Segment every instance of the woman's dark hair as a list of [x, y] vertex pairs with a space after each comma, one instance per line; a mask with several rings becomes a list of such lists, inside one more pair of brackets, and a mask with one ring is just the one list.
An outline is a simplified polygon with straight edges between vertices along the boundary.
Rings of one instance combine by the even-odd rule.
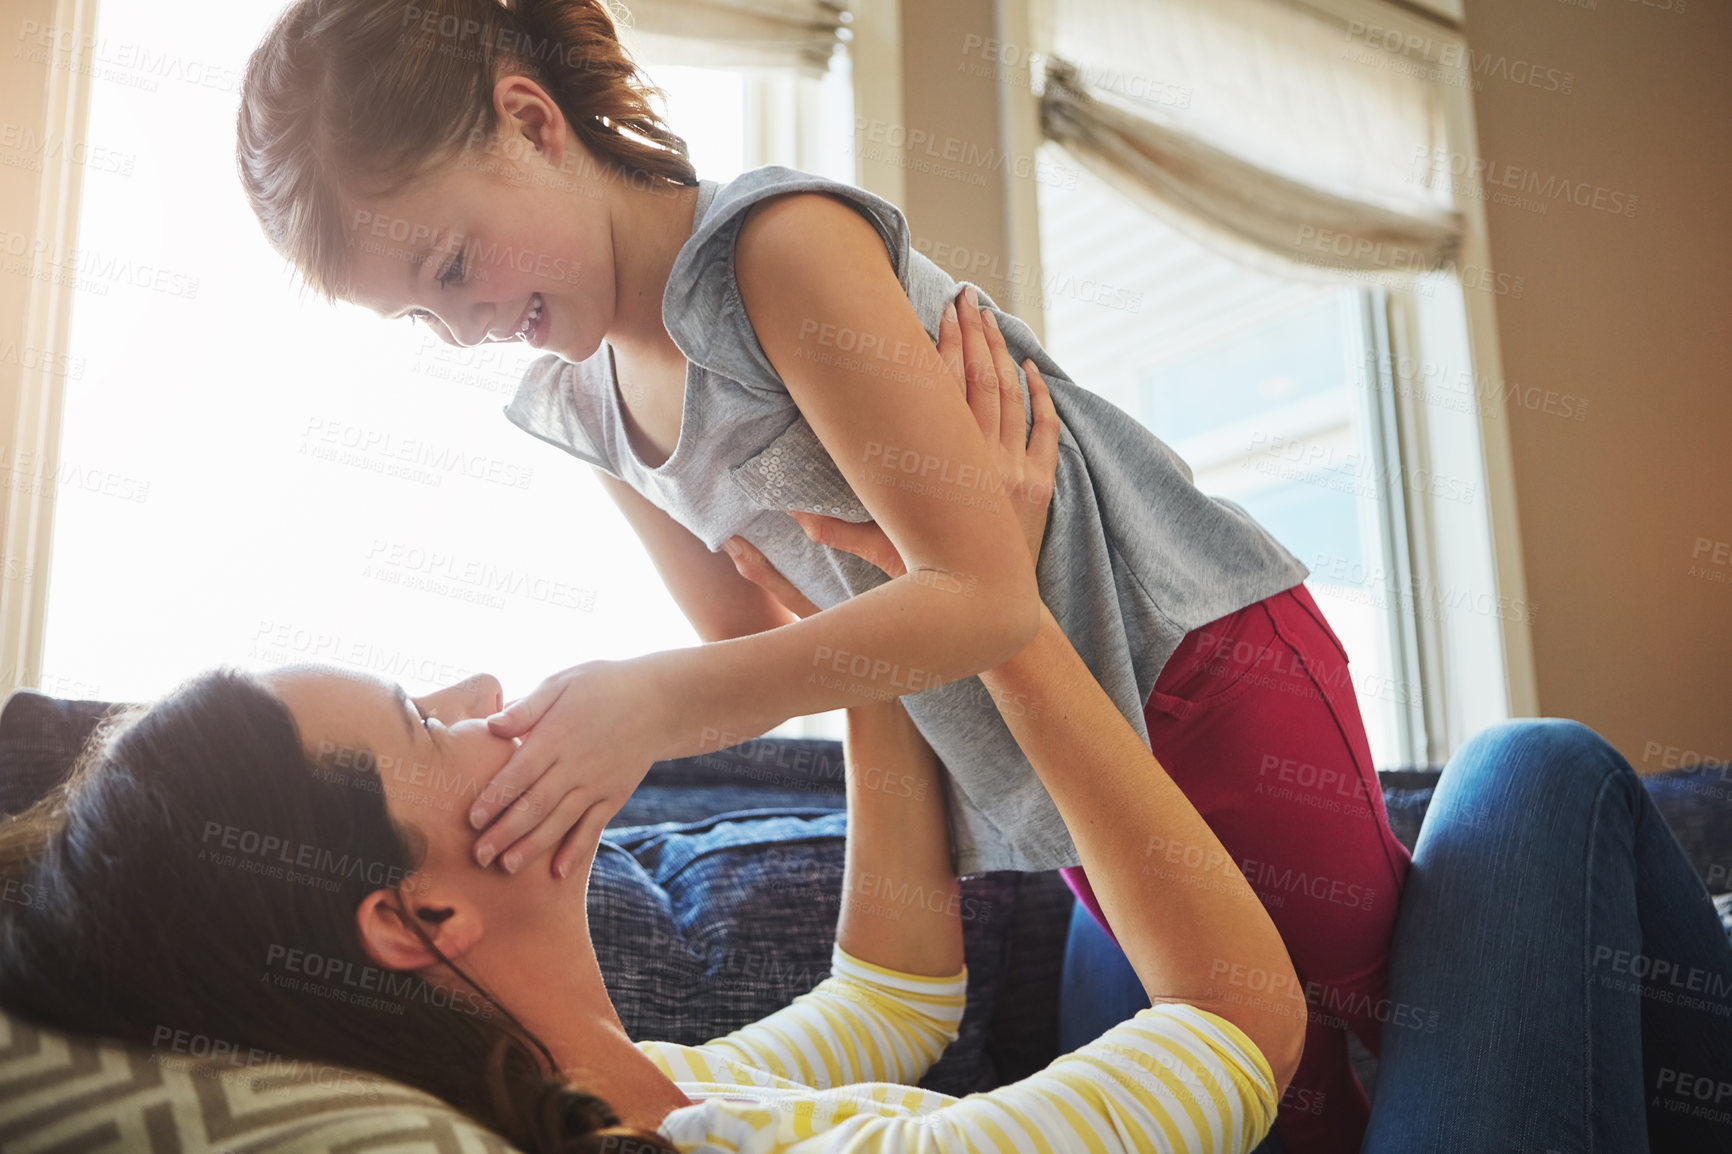
[[616, 175], [655, 187], [698, 183], [684, 143], [653, 109], [648, 96], [663, 92], [644, 79], [618, 39], [614, 17], [604, 0], [298, 0], [283, 14], [252, 55], [245, 70], [238, 121], [237, 161], [248, 198], [271, 243], [325, 296], [345, 296], [353, 195], [392, 195], [432, 168], [490, 141], [498, 126], [491, 93], [500, 76], [517, 73], [534, 79], [551, 95], [582, 144]]
[[[432, 1093], [527, 1151], [566, 1152], [618, 1149], [634, 1138], [645, 1151], [674, 1149], [660, 1137], [621, 1127], [608, 1105], [563, 1083], [548, 1048], [435, 946], [410, 910], [424, 848], [416, 832], [391, 820], [374, 760], [367, 754], [317, 757], [306, 751], [291, 712], [262, 682], [244, 672], [219, 670], [196, 677], [157, 703], [110, 719], [93, 737], [69, 779], [30, 809], [0, 823], [0, 873], [15, 898], [0, 915], [0, 1005], [55, 1028], [156, 1047], [169, 1037], [216, 1039], [232, 1052], [254, 1051], [374, 1073]], [[364, 950], [354, 915], [363, 898], [379, 888], [392, 889], [404, 918], [468, 988], [436, 987], [418, 975], [378, 969]]]

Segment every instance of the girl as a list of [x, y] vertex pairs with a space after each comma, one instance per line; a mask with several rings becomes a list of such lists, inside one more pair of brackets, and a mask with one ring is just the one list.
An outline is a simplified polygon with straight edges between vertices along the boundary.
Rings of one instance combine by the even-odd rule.
[[[237, 149], [244, 185], [268, 237], [317, 289], [393, 317], [415, 316], [455, 343], [521, 339], [545, 351], [506, 412], [521, 427], [596, 467], [707, 645], [619, 662], [589, 662], [555, 676], [494, 720], [495, 732], [523, 743], [473, 813], [477, 860], [515, 871], [551, 850], [554, 872], [569, 872], [583, 838], [616, 811], [652, 761], [736, 744], [794, 716], [897, 696], [945, 766], [958, 871], [1063, 868], [1085, 907], [1101, 917], [1069, 830], [1004, 718], [1039, 711], [1039, 700], [998, 697], [977, 675], [1022, 649], [1037, 629], [1041, 597], [1117, 710], [1157, 754], [1256, 884], [1284, 936], [1316, 1009], [1297, 1086], [1305, 1108], [1284, 1110], [1278, 1129], [1293, 1150], [1356, 1149], [1366, 1105], [1346, 1063], [1344, 1026], [1377, 1049], [1390, 918], [1409, 859], [1388, 828], [1343, 653], [1301, 583], [1306, 569], [1235, 505], [1201, 495], [1182, 461], [1125, 414], [1069, 381], [1026, 328], [969, 285], [959, 320], [947, 320], [959, 284], [910, 247], [907, 220], [887, 201], [847, 185], [772, 165], [722, 184], [697, 178], [595, 0], [300, 0], [254, 53], [244, 83]], [[1049, 381], [1058, 419], [1054, 511], [1032, 568], [1017, 524], [1032, 508], [1023, 477], [996, 472], [976, 432], [1026, 420], [1026, 377]], [[808, 539], [792, 511], [878, 524], [907, 566], [899, 577]], [[751, 544], [822, 610], [798, 622], [718, 553], [735, 536]], [[950, 323], [984, 368], [968, 382], [974, 409], [950, 387], [931, 340]], [[1189, 847], [1149, 843], [1149, 879], [1158, 887]]]

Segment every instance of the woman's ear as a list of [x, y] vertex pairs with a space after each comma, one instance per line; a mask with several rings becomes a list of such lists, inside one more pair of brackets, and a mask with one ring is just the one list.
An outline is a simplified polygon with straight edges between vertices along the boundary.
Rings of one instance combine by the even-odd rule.
[[531, 150], [541, 155], [547, 163], [556, 168], [564, 166], [566, 150], [566, 120], [558, 104], [544, 88], [529, 77], [507, 74], [497, 81], [493, 96], [501, 133], [517, 146], [507, 154], [516, 159], [528, 159], [522, 154]]
[[366, 896], [356, 912], [357, 927], [365, 952], [379, 967], [395, 971], [417, 971], [441, 961], [406, 919], [413, 917], [446, 959], [456, 960], [481, 940], [485, 932], [478, 909], [464, 901], [404, 893], [395, 889], [378, 889]]

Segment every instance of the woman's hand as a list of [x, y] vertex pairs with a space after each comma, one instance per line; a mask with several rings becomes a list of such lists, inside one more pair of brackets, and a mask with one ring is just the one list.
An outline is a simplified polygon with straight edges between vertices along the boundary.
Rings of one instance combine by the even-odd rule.
[[[966, 398], [1001, 479], [1000, 491], [1014, 503], [1032, 557], [1038, 559], [1056, 474], [1059, 424], [1045, 381], [1031, 359], [1024, 359], [1033, 421], [1026, 438], [1023, 396], [1011, 356], [990, 310], [983, 316], [968, 290], [947, 306], [940, 321], [937, 348], [952, 382]], [[859, 556], [896, 578], [907, 572], [903, 560], [889, 538], [875, 522], [855, 523], [817, 514], [796, 511], [790, 513], [812, 541]], [[725, 545], [739, 572], [774, 595], [795, 614], [804, 618], [817, 610], [748, 542], [736, 536]]]

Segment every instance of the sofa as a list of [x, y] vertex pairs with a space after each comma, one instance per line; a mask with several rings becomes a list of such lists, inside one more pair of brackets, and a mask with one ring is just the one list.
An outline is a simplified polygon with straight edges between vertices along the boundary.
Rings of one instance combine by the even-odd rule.
[[[713, 754], [657, 764], [610, 826], [598, 854], [586, 897], [599, 960], [621, 1018], [632, 1035], [696, 1044], [776, 1010], [826, 976], [839, 901], [845, 822], [841, 748], [838, 742], [765, 738]], [[240, 1063], [211, 1039], [168, 1037], [152, 1049], [66, 1035], [0, 1011], [0, 1149], [11, 1152], [99, 1148], [163, 1151], [508, 1151], [504, 1141], [429, 1095], [364, 1074], [288, 1062]], [[921, 1082], [957, 1096], [1015, 1081], [1057, 1055], [1060, 975], [1073, 898], [1055, 873], [995, 873], [962, 879], [969, 997], [960, 1037]], [[63, 778], [108, 703], [67, 701], [21, 690], [0, 711], [0, 813], [17, 813]], [[1651, 795], [1713, 891], [1732, 890], [1732, 780], [1717, 766], [1648, 777]], [[1437, 776], [1434, 770], [1382, 774], [1391, 827], [1411, 848]], [[1361, 1054], [1368, 1085], [1375, 1070]]]

